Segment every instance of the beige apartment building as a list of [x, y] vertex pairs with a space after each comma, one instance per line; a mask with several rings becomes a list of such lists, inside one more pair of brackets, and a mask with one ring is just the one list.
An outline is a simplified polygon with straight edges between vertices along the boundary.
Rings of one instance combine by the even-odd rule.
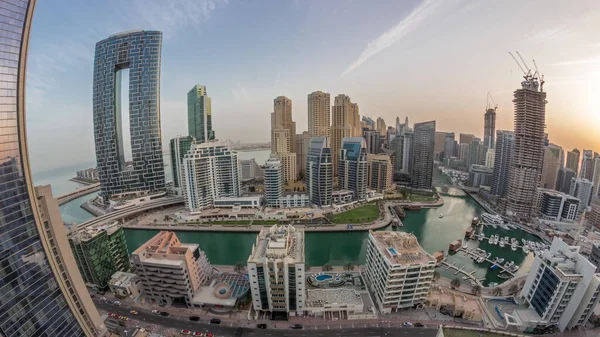
[[39, 232], [44, 245], [48, 247], [47, 252], [48, 259], [55, 276], [55, 280], [63, 293], [68, 305], [86, 336], [104, 336], [107, 330], [92, 300], [79, 271], [67, 238], [67, 234], [57, 201], [53, 197], [50, 185], [34, 187], [37, 200], [38, 213], [44, 230]]
[[288, 98], [284, 96], [280, 96], [274, 99], [274, 110], [271, 114], [271, 153], [277, 155], [283, 165], [284, 176], [285, 182], [292, 182], [296, 181], [297, 175], [296, 148], [296, 124], [292, 119], [292, 101]]
[[133, 252], [132, 257], [135, 266], [136, 272], [140, 279], [145, 296], [153, 303], [162, 304], [175, 304], [191, 306], [194, 293], [203, 285], [208, 283], [212, 274], [212, 268], [205, 254], [200, 248], [198, 244], [188, 244], [180, 242], [174, 232], [161, 231]]
[[334, 105], [332, 109], [331, 138], [331, 150], [334, 175], [337, 175], [337, 171], [342, 141], [344, 138], [353, 137], [362, 137], [361, 129], [361, 125], [359, 117], [359, 109], [357, 103], [352, 103], [350, 97], [344, 94], [340, 94], [334, 98]]
[[330, 94], [320, 91], [316, 91], [308, 95], [308, 126], [309, 142], [311, 137], [325, 136], [330, 137], [331, 115]]
[[306, 170], [306, 160], [310, 143], [309, 131], [305, 131], [301, 134], [296, 134], [296, 145], [297, 149], [296, 156], [296, 168], [297, 174]]
[[382, 155], [376, 154], [367, 154], [367, 185], [369, 189], [373, 189], [380, 193], [382, 193], [391, 187], [393, 174], [393, 167], [390, 156], [383, 154]]

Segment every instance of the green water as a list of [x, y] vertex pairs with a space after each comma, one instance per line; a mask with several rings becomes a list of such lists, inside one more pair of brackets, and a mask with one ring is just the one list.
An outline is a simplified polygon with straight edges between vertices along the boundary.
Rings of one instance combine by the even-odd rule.
[[[444, 205], [438, 208], [407, 212], [403, 227], [397, 229], [414, 234], [423, 248], [430, 253], [441, 250], [447, 251], [450, 243], [457, 239], [463, 239], [465, 231], [470, 225], [472, 219], [485, 211], [470, 197], [460, 190], [451, 188], [441, 190], [444, 200]], [[349, 263], [362, 264], [365, 259], [367, 232], [352, 232], [320, 233], [310, 232], [305, 234], [306, 241], [305, 246], [307, 265], [312, 266], [320, 266], [327, 263], [338, 266]], [[218, 265], [232, 265], [246, 262], [257, 233], [203, 232], [180, 231], [176, 233], [182, 242], [197, 243], [206, 253], [211, 263]], [[477, 264], [463, 254], [459, 253], [448, 257], [450, 263], [456, 262], [458, 266], [463, 266], [470, 271], [475, 270], [478, 278], [486, 278], [488, 282], [502, 282], [497, 276], [499, 271], [492, 271], [488, 263]], [[522, 265], [526, 257], [521, 250], [511, 251], [510, 246], [503, 247], [489, 245], [487, 241], [469, 241], [469, 247], [479, 247], [492, 253], [492, 258], [498, 256], [513, 261], [518, 265]], [[125, 234], [130, 252], [145, 242], [158, 232], [154, 230], [140, 230], [128, 229]], [[488, 227], [484, 229], [485, 235], [498, 234], [502, 237], [506, 236], [534, 240], [539, 239], [521, 230], [508, 231]], [[440, 273], [444, 276], [450, 278], [456, 277], [453, 271], [440, 268]], [[383, 230], [396, 230], [389, 227]], [[440, 218], [441, 213], [444, 217]]]

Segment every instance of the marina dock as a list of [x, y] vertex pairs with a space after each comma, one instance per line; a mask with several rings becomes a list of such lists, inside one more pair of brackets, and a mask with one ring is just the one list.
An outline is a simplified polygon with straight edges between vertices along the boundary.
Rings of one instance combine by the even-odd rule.
[[478, 279], [474, 276], [475, 270], [471, 271], [464, 270], [465, 266], [459, 267], [461, 268], [457, 267], [455, 263], [448, 263], [445, 259], [442, 263], [442, 265], [446, 266], [446, 270], [451, 269], [455, 270], [455, 275], [459, 274], [459, 273], [470, 279], [480, 286], [483, 287], [482, 281], [486, 279]]
[[[504, 267], [503, 265], [495, 263], [487, 258], [484, 258], [484, 261], [490, 263], [491, 265], [495, 265], [494, 264], [500, 268], [502, 272], [505, 272], [513, 277], [516, 275], [512, 272], [511, 272], [505, 268]], [[472, 253], [467, 251], [463, 248], [462, 247], [459, 251], [459, 252], [463, 252], [468, 256], [474, 256], [479, 258], [483, 256]]]

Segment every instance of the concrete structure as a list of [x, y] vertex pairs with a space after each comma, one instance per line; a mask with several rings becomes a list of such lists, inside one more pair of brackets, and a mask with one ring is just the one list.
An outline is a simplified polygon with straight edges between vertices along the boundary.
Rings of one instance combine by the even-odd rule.
[[486, 148], [491, 149], [495, 148], [496, 123], [496, 108], [487, 108], [484, 117], [484, 131], [483, 144]]
[[206, 86], [197, 84], [187, 93], [187, 106], [188, 132], [189, 136], [194, 137], [197, 142], [202, 143], [210, 141], [215, 139], [215, 134], [212, 125], [212, 119], [211, 98], [207, 96]]
[[316, 91], [308, 95], [308, 128], [309, 140], [313, 137], [325, 136], [330, 138], [331, 114], [330, 94], [320, 91]]
[[436, 160], [441, 160], [442, 158], [443, 153], [445, 149], [445, 144], [446, 132], [438, 131], [436, 131], [434, 137], [434, 155]]
[[310, 137], [308, 131], [305, 131], [301, 134], [296, 134], [296, 152], [297, 150], [296, 157], [296, 170], [297, 174], [304, 173], [306, 166], [306, 158], [310, 144]]
[[354, 192], [350, 190], [346, 190], [342, 189], [343, 190], [337, 190], [333, 191], [332, 195], [333, 203], [336, 204], [345, 204], [353, 201], [354, 199]]
[[305, 287], [305, 266], [304, 231], [297, 229], [290, 225], [286, 226], [276, 226], [262, 229], [258, 235], [247, 262], [247, 269], [250, 281], [253, 307], [256, 312], [269, 312], [272, 318], [295, 316], [303, 316], [305, 309], [306, 298]]
[[178, 136], [170, 140], [170, 148], [171, 167], [173, 178], [173, 186], [177, 189], [182, 189], [183, 173], [183, 161], [184, 157], [189, 151], [193, 142], [195, 141], [195, 138], [190, 136]]
[[252, 196], [230, 197], [215, 198], [213, 202], [215, 208], [231, 208], [236, 211], [242, 208], [259, 208], [265, 204], [265, 197], [258, 195]]
[[305, 194], [286, 194], [278, 199], [274, 207], [281, 208], [298, 208], [309, 207], [311, 203], [310, 200], [309, 195]]
[[80, 170], [76, 172], [76, 178], [82, 180], [90, 182], [98, 182], [99, 178], [98, 174], [98, 170], [95, 168], [87, 168], [89, 169]]
[[531, 332], [536, 328], [556, 325], [561, 332], [579, 327], [583, 327], [588, 320], [598, 302], [598, 294], [600, 290], [600, 274], [595, 274], [596, 267], [580, 254], [579, 247], [568, 245], [559, 238], [554, 238], [549, 251], [536, 256], [520, 295], [529, 305], [529, 309], [517, 309], [511, 314], [504, 314], [508, 325], [513, 326], [524, 332]]
[[351, 190], [356, 199], [361, 200], [365, 198], [367, 186], [367, 174], [368, 168], [366, 143], [363, 138], [355, 137], [343, 138], [342, 143], [338, 168], [338, 184], [340, 189]]
[[[93, 117], [96, 159], [101, 187], [101, 194], [105, 199], [115, 194], [139, 190], [148, 191], [161, 190], [165, 188], [165, 180], [163, 162], [160, 117], [160, 77], [162, 33], [158, 31], [135, 30], [112, 35], [96, 44], [94, 61], [93, 84]], [[123, 130], [123, 118], [128, 114], [121, 110], [121, 79], [124, 69], [129, 69], [129, 130]], [[130, 147], [125, 144], [124, 132], [130, 132]], [[130, 152], [132, 158], [127, 158]]]
[[548, 188], [552, 189], [555, 188], [558, 174], [558, 170], [560, 169], [562, 156], [561, 155], [562, 151], [561, 147], [554, 144], [550, 144], [544, 148], [544, 155], [540, 186], [544, 188]]
[[434, 150], [435, 133], [436, 125], [436, 121], [428, 121], [430, 122], [415, 123], [414, 128], [413, 158], [413, 162], [411, 174], [411, 186], [418, 189], [432, 189]]
[[291, 182], [296, 181], [297, 177], [296, 144], [296, 124], [292, 119], [292, 101], [288, 98], [284, 96], [280, 96], [274, 99], [274, 110], [271, 114], [271, 153], [276, 154], [283, 165], [284, 178], [285, 182]]
[[472, 165], [469, 169], [469, 174], [468, 185], [471, 187], [478, 188], [481, 186], [491, 186], [493, 181], [493, 175], [494, 169], [486, 166], [480, 165]]
[[449, 158], [453, 156], [455, 156], [456, 148], [455, 134], [451, 132], [445, 134], [445, 145], [443, 153], [443, 159]]
[[368, 154], [367, 157], [367, 170], [366, 179], [367, 187], [381, 193], [391, 188], [393, 173], [393, 168], [390, 156], [383, 154], [382, 155]]
[[590, 203], [590, 199], [592, 191], [592, 184], [589, 180], [582, 178], [573, 178], [571, 184], [571, 189], [569, 194], [577, 198], [581, 201], [579, 205], [578, 212], [580, 214], [584, 213], [587, 209], [587, 208]]
[[568, 151], [567, 154], [566, 163], [565, 167], [570, 169], [574, 171], [576, 176], [578, 172], [579, 168], [580, 151], [577, 149], [573, 149], [572, 151]]
[[427, 299], [427, 305], [434, 307], [439, 310], [443, 308], [448, 315], [452, 317], [460, 317], [464, 320], [479, 322], [483, 322], [484, 310], [481, 306], [479, 297], [467, 295], [463, 293], [448, 291], [442, 288], [438, 288], [431, 290]]
[[563, 167], [558, 170], [556, 182], [555, 189], [563, 193], [570, 193], [571, 189], [571, 184], [574, 178], [576, 178], [576, 172], [569, 168]]
[[464, 143], [459, 145], [459, 159], [462, 163], [462, 164], [466, 169], [469, 162], [470, 152], [470, 144], [468, 144]]
[[247, 181], [254, 180], [263, 176], [262, 170], [256, 162], [254, 158], [246, 160], [239, 160], [240, 172], [241, 180], [242, 182]]
[[117, 297], [122, 299], [129, 298], [136, 299], [141, 293], [141, 289], [140, 280], [137, 274], [119, 271], [113, 274], [108, 284], [110, 291]]
[[592, 184], [593, 185], [592, 196], [599, 196], [600, 194], [600, 158], [594, 158], [594, 163], [593, 167], [594, 167], [593, 173]]
[[307, 290], [306, 310], [309, 316], [316, 317], [321, 317], [325, 320], [334, 319], [364, 319], [369, 314], [365, 314], [365, 307], [364, 302], [360, 293], [353, 289], [339, 288], [341, 289], [311, 289]]
[[536, 206], [538, 210], [540, 219], [549, 220], [559, 222], [572, 222], [577, 218], [580, 200], [572, 196], [551, 189], [539, 188], [537, 189]]
[[294, 183], [297, 179], [297, 157], [296, 153], [283, 152], [285, 153], [276, 153], [272, 154], [282, 163], [282, 168], [284, 183]]
[[268, 206], [274, 207], [278, 204], [278, 200], [283, 196], [283, 187], [284, 183], [283, 176], [283, 169], [280, 161], [276, 157], [272, 157], [267, 160], [264, 166], [264, 193], [266, 201]]
[[486, 167], [494, 169], [495, 154], [495, 150], [493, 147], [492, 149], [488, 149], [486, 153], [485, 164]]
[[210, 142], [200, 144], [194, 143], [187, 154], [184, 158], [184, 196], [186, 203], [186, 208], [191, 212], [196, 212], [208, 207], [212, 207], [215, 199], [226, 197], [238, 197], [241, 195], [240, 184], [240, 176], [237, 156], [237, 152], [231, 150], [227, 144], [218, 142]]
[[584, 149], [582, 154], [581, 165], [581, 169], [579, 175], [580, 178], [583, 178], [592, 181], [593, 179], [594, 164], [593, 159], [593, 151], [591, 150], [586, 150]]
[[591, 211], [587, 218], [588, 221], [595, 229], [600, 230], [600, 198], [595, 196], [592, 200], [591, 207]]
[[312, 137], [307, 160], [307, 164], [305, 176], [306, 190], [310, 200], [315, 205], [321, 207], [331, 205], [332, 201], [333, 181], [333, 175], [332, 154], [328, 137]]
[[380, 134], [381, 135], [385, 135], [387, 130], [387, 127], [385, 122], [383, 118], [382, 117], [378, 117], [376, 121], [376, 128], [375, 128]]
[[198, 290], [200, 286], [209, 282], [213, 270], [205, 254], [200, 248], [198, 244], [185, 244], [180, 242], [174, 232], [161, 231], [134, 251], [131, 256], [136, 272], [140, 279], [144, 294], [151, 303], [160, 304], [192, 306], [193, 293]]
[[404, 132], [403, 139], [403, 147], [401, 168], [400, 172], [404, 174], [412, 176], [412, 171], [414, 164], [414, 133], [411, 128], [410, 130]]
[[475, 136], [472, 134], [468, 134], [460, 133], [459, 136], [459, 144], [470, 144], [471, 142]]
[[469, 145], [469, 156], [467, 161], [467, 169], [475, 165], [485, 165], [486, 148], [483, 144], [482, 140], [476, 136]]
[[361, 136], [358, 106], [356, 103], [352, 103], [350, 97], [341, 93], [335, 97], [332, 109], [331, 140], [331, 152], [333, 160], [333, 166], [334, 174], [337, 174], [338, 163], [342, 140], [349, 137], [361, 137]]
[[374, 294], [374, 301], [381, 313], [386, 314], [401, 308], [407, 308], [424, 303], [432, 283], [436, 260], [428, 253], [421, 248], [416, 238], [413, 234], [391, 231], [369, 231], [364, 275], [369, 287]]
[[514, 155], [512, 156], [507, 196], [506, 213], [521, 218], [530, 218], [534, 199], [543, 163], [545, 131], [545, 115], [546, 95], [535, 76], [528, 76], [525, 80], [521, 82], [522, 88], [515, 91], [513, 101], [515, 105], [514, 112], [514, 122], [515, 138]]
[[[77, 269], [75, 259], [71, 250], [68, 246], [66, 229], [62, 220], [60, 211], [57, 201], [53, 198], [50, 185], [35, 186], [35, 194], [37, 201], [37, 210], [31, 210], [38, 215], [44, 229], [40, 236], [49, 250], [47, 262], [41, 252], [29, 257], [23, 257], [22, 263], [14, 261], [12, 266], [6, 266], [6, 271], [11, 270], [19, 273], [21, 277], [6, 272], [2, 277], [3, 283], [1, 296], [9, 302], [1, 302], [13, 308], [4, 315], [7, 320], [11, 317], [16, 318], [16, 306], [21, 307], [19, 299], [22, 295], [7, 292], [6, 287], [13, 288], [8, 281], [15, 282], [24, 287], [48, 278], [39, 273], [48, 266], [40, 263], [50, 263], [54, 265], [56, 275], [60, 276], [49, 282], [47, 286], [54, 284], [55, 288], [50, 294], [43, 290], [35, 296], [48, 296], [33, 298], [27, 312], [31, 315], [37, 311], [37, 304], [42, 302], [45, 306], [52, 305], [55, 314], [59, 313], [63, 315], [52, 318], [67, 327], [65, 331], [70, 331], [69, 336], [101, 336], [107, 331], [84, 283], [81, 275]], [[60, 331], [62, 327], [50, 327], [46, 321], [43, 325], [35, 326], [23, 325], [19, 322], [36, 320], [32, 318], [24, 318], [11, 323], [17, 323], [16, 331], [7, 326], [11, 321], [0, 320], [0, 334], [6, 336], [35, 336], [37, 331]], [[37, 266], [35, 274], [21, 274], [27, 271], [30, 262]], [[63, 295], [65, 299], [57, 300], [54, 293], [58, 291]], [[30, 253], [33, 248], [29, 245], [25, 250]], [[46, 308], [38, 314], [44, 316]], [[26, 235], [23, 231], [18, 237]], [[30, 281], [24, 275], [29, 275]], [[29, 291], [33, 291], [29, 288], [23, 288]], [[3, 263], [8, 262], [8, 257]]]
[[366, 141], [366, 145], [367, 153], [372, 154], [378, 154], [382, 151], [381, 142], [381, 134], [378, 132], [374, 130], [368, 130], [363, 132], [363, 137]]
[[129, 271], [130, 267], [128, 250], [123, 229], [117, 221], [113, 221], [75, 230], [69, 234], [68, 241], [73, 253], [78, 267], [87, 286], [100, 290], [107, 289], [109, 280], [116, 271]]
[[245, 275], [234, 273], [215, 273], [210, 281], [210, 284], [201, 286], [195, 293], [192, 300], [194, 307], [211, 308], [215, 308], [222, 313], [226, 308], [230, 311], [234, 309], [239, 299], [242, 298], [247, 294], [250, 287], [249, 282]]

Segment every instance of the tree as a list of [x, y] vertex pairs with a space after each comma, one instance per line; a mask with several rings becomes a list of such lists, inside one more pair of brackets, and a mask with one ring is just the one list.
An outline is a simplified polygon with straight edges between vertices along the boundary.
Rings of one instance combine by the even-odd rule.
[[518, 285], [514, 284], [509, 288], [508, 292], [509, 294], [514, 296], [515, 295], [519, 292], [520, 288]]
[[345, 265], [344, 268], [347, 272], [348, 271], [354, 270], [355, 267], [354, 266], [352, 263], [349, 263]]
[[243, 272], [245, 268], [243, 264], [239, 263], [237, 263], [234, 267], [234, 272], [238, 273], [242, 273]]
[[459, 288], [461, 284], [461, 280], [458, 278], [454, 278], [451, 282], [451, 287], [454, 289]]
[[440, 271], [435, 270], [433, 274], [433, 279], [435, 280], [439, 280], [441, 276], [439, 272]]
[[406, 187], [402, 186], [400, 190], [400, 194], [401, 194], [403, 199], [406, 199], [408, 195], [408, 193]]
[[325, 271], [330, 271], [332, 270], [332, 266], [328, 263], [327, 263], [323, 265], [322, 270]]
[[473, 285], [471, 290], [473, 294], [478, 295], [480, 295], [482, 290], [481, 286], [477, 285]]
[[492, 295], [495, 296], [502, 296], [503, 292], [502, 288], [498, 287], [495, 287], [492, 291]]

